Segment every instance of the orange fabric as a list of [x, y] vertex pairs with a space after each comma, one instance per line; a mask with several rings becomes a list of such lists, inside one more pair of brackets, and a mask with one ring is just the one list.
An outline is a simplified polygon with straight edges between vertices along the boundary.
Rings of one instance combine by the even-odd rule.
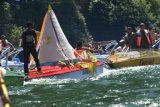
[[[141, 37], [141, 33], [139, 31], [140, 35], [138, 35], [137, 40], [137, 46], [140, 47], [141, 45], [141, 40], [142, 42]], [[151, 45], [151, 41], [152, 42], [149, 37], [149, 36], [145, 30], [144, 32], [147, 39], [148, 44]], [[152, 37], [151, 38], [152, 40]]]
[[38, 44], [37, 42], [36, 46], [37, 51], [38, 49], [39, 48], [42, 37], [42, 33], [44, 32], [44, 26], [46, 22], [47, 14], [46, 14], [44, 18], [44, 19], [41, 30], [40, 35], [38, 40]]
[[137, 46], [140, 47], [141, 43], [141, 37], [137, 37]]
[[84, 50], [76, 50], [75, 49], [74, 54], [76, 58], [81, 57], [82, 57], [82, 52], [83, 54]]

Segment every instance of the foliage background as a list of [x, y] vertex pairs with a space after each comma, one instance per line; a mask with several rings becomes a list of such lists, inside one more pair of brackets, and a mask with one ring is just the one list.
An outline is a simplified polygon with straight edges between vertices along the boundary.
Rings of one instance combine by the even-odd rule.
[[124, 35], [126, 26], [130, 26], [134, 28], [138, 26], [140, 22], [144, 22], [147, 28], [152, 25], [156, 27], [157, 32], [159, 33], [160, 21], [160, 0], [0, 0], [0, 34], [5, 34], [7, 39], [16, 46], [18, 46], [19, 39], [22, 33], [25, 29], [25, 23], [29, 20], [33, 21], [35, 25], [36, 30], [40, 31], [44, 16], [47, 10], [48, 4], [51, 4], [55, 13], [64, 32], [72, 46], [75, 47], [76, 43], [79, 41], [87, 42], [107, 40], [115, 39], [118, 40]]

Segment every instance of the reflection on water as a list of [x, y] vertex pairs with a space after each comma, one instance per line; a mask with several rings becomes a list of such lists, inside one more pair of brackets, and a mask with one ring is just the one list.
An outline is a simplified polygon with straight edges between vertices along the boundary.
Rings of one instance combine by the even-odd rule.
[[28, 82], [26, 82], [24, 86], [18, 87], [9, 87], [9, 94], [11, 98], [12, 103], [12, 107], [68, 107], [133, 107], [137, 106], [142, 107], [156, 107], [160, 106], [160, 67], [157, 65], [153, 66], [149, 66], [135, 67], [116, 69], [105, 69], [104, 73], [94, 78], [83, 80], [72, 80], [42, 79], [38, 79]]

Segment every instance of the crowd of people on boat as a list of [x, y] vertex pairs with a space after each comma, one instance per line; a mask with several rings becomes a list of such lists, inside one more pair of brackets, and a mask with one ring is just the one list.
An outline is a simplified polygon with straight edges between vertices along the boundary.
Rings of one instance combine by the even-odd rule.
[[125, 46], [125, 48], [136, 49], [148, 49], [152, 48], [152, 46], [156, 43], [158, 39], [158, 35], [155, 30], [155, 27], [154, 26], [150, 26], [149, 29], [146, 29], [146, 28], [144, 23], [140, 23], [139, 28], [134, 32], [132, 27], [127, 27], [127, 31], [126, 36], [125, 34], [119, 42], [120, 47], [124, 48]]
[[[124, 50], [126, 51], [131, 50], [152, 49], [150, 48], [158, 49], [159, 47], [159, 43], [160, 41], [157, 39], [159, 39], [154, 26], [149, 26], [149, 27], [147, 30], [145, 25], [144, 23], [140, 23], [139, 27], [135, 31], [132, 27], [128, 26], [126, 30], [126, 33], [118, 43], [118, 45], [114, 51], [112, 52], [120, 52]], [[78, 42], [77, 45], [76, 50], [78, 51], [74, 52], [74, 53], [76, 57], [81, 57], [85, 58], [88, 57], [86, 53], [83, 52], [86, 51], [86, 50], [92, 53], [98, 52], [99, 53], [104, 53], [104, 49], [102, 49], [102, 47], [100, 45], [96, 44], [92, 45], [94, 44], [82, 44], [82, 42]]]

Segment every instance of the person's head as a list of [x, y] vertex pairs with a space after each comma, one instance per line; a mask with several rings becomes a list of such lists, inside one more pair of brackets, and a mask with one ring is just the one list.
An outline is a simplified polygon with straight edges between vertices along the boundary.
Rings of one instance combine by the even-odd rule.
[[78, 49], [76, 50], [81, 50], [83, 46], [83, 43], [82, 42], [78, 42], [76, 48]]
[[1, 39], [5, 39], [5, 35], [0, 35], [0, 39], [3, 40]]
[[150, 33], [151, 32], [155, 32], [155, 27], [151, 26], [149, 28]]
[[28, 21], [27, 23], [27, 27], [29, 30], [33, 29], [33, 27], [34, 25], [32, 21]]
[[125, 43], [125, 41], [123, 39], [119, 41], [119, 46], [124, 47]]
[[140, 30], [144, 30], [145, 28], [145, 24], [144, 23], [140, 23]]
[[130, 33], [132, 32], [132, 27], [127, 27], [127, 32]]

